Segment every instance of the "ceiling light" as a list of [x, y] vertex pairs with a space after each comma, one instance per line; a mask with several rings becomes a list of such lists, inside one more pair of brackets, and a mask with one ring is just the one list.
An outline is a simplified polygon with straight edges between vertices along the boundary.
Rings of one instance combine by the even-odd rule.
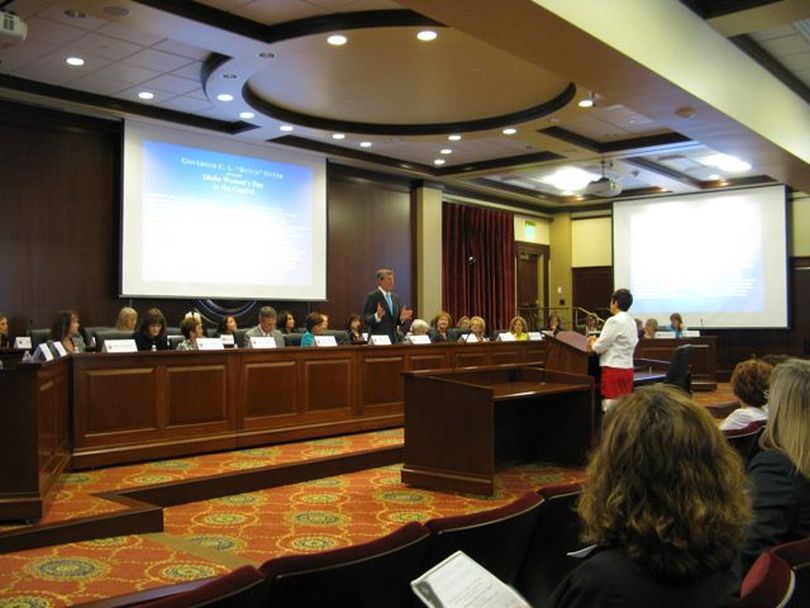
[[451, 154], [453, 151], [452, 149], [448, 148], [444, 148], [440, 150], [440, 154], [447, 155]]
[[80, 11], [71, 9], [63, 10], [64, 15], [70, 18], [77, 19], [81, 19], [86, 17], [86, 14]]
[[453, 141], [458, 141], [462, 139], [462, 136], [459, 134], [452, 134], [448, 136], [448, 140]]
[[436, 159], [433, 161], [434, 165], [440, 166], [446, 163], [445, 159], [438, 158], [440, 159]]
[[417, 38], [422, 41], [434, 41], [437, 37], [437, 32], [430, 30], [424, 30], [417, 33]]
[[229, 73], [225, 73], [220, 76], [224, 79], [237, 79], [238, 75], [237, 74], [228, 72]]
[[258, 52], [257, 57], [263, 59], [272, 59], [276, 57], [276, 54], [272, 52], [268, 51]]
[[715, 181], [721, 179], [719, 174], [712, 174], [707, 177], [708, 180]]
[[337, 140], [341, 140], [345, 139], [346, 135], [342, 133], [333, 133], [332, 136], [333, 139]]
[[507, 135], [513, 135], [517, 133], [517, 129], [513, 128], [506, 128], [502, 130], [502, 134]]
[[373, 146], [372, 142], [368, 141], [364, 141], [359, 143], [360, 147], [365, 148], [369, 148]]
[[344, 45], [348, 42], [348, 38], [344, 35], [338, 34], [332, 34], [327, 39], [328, 44], [335, 46], [340, 46]]
[[238, 117], [245, 120], [249, 120], [255, 118], [255, 114], [253, 112], [245, 111], [246, 112], [241, 112]]
[[72, 66], [83, 66], [85, 63], [84, 59], [76, 56], [66, 57], [66, 63]]
[[747, 171], [751, 169], [751, 165], [748, 163], [734, 156], [725, 154], [715, 154], [704, 157], [700, 161], [705, 165], [715, 166], [725, 172], [735, 173], [739, 173]]
[[294, 127], [291, 125], [286, 124], [280, 126], [279, 129], [284, 132], [289, 132], [294, 130]]
[[562, 191], [576, 191], [584, 189], [590, 182], [599, 178], [600, 176], [576, 167], [564, 167], [545, 177], [541, 178], [541, 182], [551, 185]]
[[564, 190], [559, 193], [563, 196], [573, 196], [574, 194], [574, 192], [569, 190]]
[[590, 108], [595, 106], [596, 102], [595, 97], [592, 91], [589, 91], [588, 96], [578, 102], [578, 106], [582, 108]]
[[137, 96], [141, 99], [144, 100], [150, 100], [154, 98], [155, 97], [154, 93], [147, 91], [140, 91]]
[[224, 102], [229, 102], [233, 100], [234, 99], [233, 95], [225, 93], [221, 94], [217, 94], [217, 100]]

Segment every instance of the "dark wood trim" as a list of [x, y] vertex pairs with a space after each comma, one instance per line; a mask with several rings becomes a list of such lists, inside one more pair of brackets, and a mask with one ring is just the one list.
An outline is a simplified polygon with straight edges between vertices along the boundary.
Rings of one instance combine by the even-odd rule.
[[253, 91], [249, 81], [242, 88], [243, 99], [255, 110], [276, 119], [316, 129], [375, 135], [417, 136], [426, 135], [433, 135], [457, 132], [461, 133], [494, 129], [527, 122], [547, 115], [567, 105], [576, 95], [576, 85], [570, 82], [566, 88], [551, 99], [541, 104], [511, 113], [472, 120], [441, 123], [399, 124], [370, 123], [335, 119], [301, 113], [268, 101]]
[[[534, 213], [541, 213], [548, 214], [554, 212], [553, 208], [538, 207], [537, 205], [524, 201], [520, 201], [491, 193], [463, 187], [453, 184], [447, 184], [444, 191], [448, 196], [456, 196], [481, 201], [481, 206], [485, 206], [485, 203], [492, 203], [507, 206], [516, 210], [525, 210]], [[477, 183], [477, 180], [465, 180], [470, 183], [495, 190], [498, 190], [497, 184], [494, 185], [489, 182], [483, 183]], [[472, 202], [464, 201], [464, 205], [476, 205]], [[538, 198], [538, 202], [546, 200]], [[522, 196], [529, 196], [526, 193]], [[564, 209], [565, 212], [571, 209]]]
[[702, 187], [702, 182], [687, 175], [654, 162], [642, 157], [630, 157], [622, 160], [625, 162], [673, 179], [698, 189]]
[[305, 18], [276, 24], [268, 25], [192, 0], [181, 2], [174, 0], [133, 0], [140, 4], [206, 25], [270, 44], [299, 37], [342, 30], [387, 27], [427, 26], [434, 27], [446, 27], [441, 23], [407, 9], [397, 9], [336, 13]]
[[371, 184], [404, 193], [410, 193], [414, 187], [413, 182], [410, 178], [396, 174], [390, 174], [363, 168], [346, 165], [327, 159], [327, 171], [328, 179], [343, 182], [359, 184]]
[[673, 145], [692, 142], [690, 138], [676, 132], [671, 132], [655, 135], [651, 135], [608, 142], [599, 142], [561, 127], [554, 126], [537, 130], [541, 134], [550, 136], [600, 154], [620, 152], [636, 149], [641, 149]]
[[713, 18], [775, 3], [776, 0], [680, 0], [683, 4], [695, 13], [702, 18], [707, 20]]
[[117, 112], [122, 112], [228, 134], [238, 134], [257, 128], [257, 126], [241, 121], [230, 122], [209, 118], [121, 99], [77, 90], [65, 87], [38, 82], [4, 74], [0, 74], [0, 88], [7, 88], [65, 101], [78, 103]]
[[798, 78], [752, 38], [746, 34], [730, 37], [729, 40], [738, 48], [764, 68], [799, 96], [807, 103], [810, 103], [810, 88], [803, 81]]
[[564, 159], [564, 156], [548, 151], [541, 151], [531, 153], [497, 158], [459, 165], [455, 165], [438, 169], [433, 169], [433, 173], [438, 176], [442, 176], [461, 175], [468, 172], [496, 169], [507, 167], [516, 169], [522, 165], [532, 165], [543, 162]]

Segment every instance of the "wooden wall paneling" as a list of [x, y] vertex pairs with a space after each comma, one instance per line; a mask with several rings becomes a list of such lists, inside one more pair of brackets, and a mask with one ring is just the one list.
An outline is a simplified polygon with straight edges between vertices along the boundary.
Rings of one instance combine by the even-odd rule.
[[[491, 361], [491, 354], [473, 346], [468, 345], [464, 345], [460, 345], [455, 353], [454, 364], [455, 367], [465, 367], [485, 365], [489, 364]], [[470, 349], [471, 350], [461, 350], [465, 348]]]
[[347, 415], [351, 409], [351, 401], [352, 393], [350, 380], [352, 361], [350, 357], [331, 358], [323, 357], [305, 360], [303, 364], [304, 368], [305, 396], [305, 410], [307, 414], [317, 412], [322, 415], [317, 418], [324, 419], [333, 418], [340, 415]]
[[438, 352], [430, 347], [426, 349], [414, 351], [408, 358], [408, 369], [413, 370], [442, 369], [449, 367], [449, 363], [446, 349], [442, 349]]
[[806, 311], [810, 311], [810, 257], [796, 257], [791, 260], [790, 283], [791, 306], [790, 307], [793, 338], [789, 352], [805, 357], [810, 357], [810, 314]]
[[584, 267], [572, 269], [572, 306], [581, 307], [593, 311], [597, 308], [605, 308], [609, 306], [610, 296], [614, 289], [613, 280], [613, 270], [611, 265], [601, 267]]
[[167, 387], [166, 428], [188, 425], [195, 425], [207, 423], [225, 423], [216, 426], [231, 427], [227, 396], [227, 377], [225, 363], [218, 364], [187, 366], [166, 366], [166, 381]]
[[241, 375], [243, 389], [240, 396], [244, 403], [243, 412], [244, 428], [263, 425], [263, 420], [269, 417], [289, 417], [297, 415], [303, 408], [299, 402], [300, 396], [299, 387], [303, 381], [300, 360], [251, 361], [246, 357]]
[[506, 348], [491, 352], [491, 364], [504, 364], [519, 363], [523, 361], [524, 353], [518, 348]]
[[74, 404], [79, 406], [74, 411], [74, 423], [78, 436], [88, 441], [95, 436], [114, 433], [119, 437], [128, 436], [134, 439], [142, 432], [152, 432], [160, 426], [156, 397], [157, 393], [156, 366], [139, 366], [130, 368], [126, 367], [115, 367], [108, 369], [96, 369], [78, 373]]
[[363, 391], [360, 404], [360, 412], [366, 412], [370, 407], [379, 410], [380, 406], [396, 407], [400, 408], [403, 400], [403, 387], [402, 372], [406, 370], [405, 350], [400, 348], [393, 352], [386, 347], [378, 347], [373, 354], [363, 357], [362, 364]]

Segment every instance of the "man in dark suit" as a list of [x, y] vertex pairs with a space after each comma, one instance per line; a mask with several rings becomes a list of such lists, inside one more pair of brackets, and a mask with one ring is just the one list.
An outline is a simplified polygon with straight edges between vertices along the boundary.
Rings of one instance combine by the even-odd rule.
[[406, 306], [400, 304], [398, 297], [393, 293], [394, 283], [394, 273], [391, 269], [383, 268], [376, 272], [378, 287], [367, 295], [363, 311], [364, 320], [372, 335], [388, 335], [392, 343], [396, 343], [398, 339], [398, 329], [411, 321], [413, 311]]

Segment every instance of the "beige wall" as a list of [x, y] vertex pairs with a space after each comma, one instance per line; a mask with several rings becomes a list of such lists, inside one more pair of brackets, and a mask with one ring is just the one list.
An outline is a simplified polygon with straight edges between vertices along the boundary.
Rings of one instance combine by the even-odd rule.
[[810, 195], [800, 192], [796, 192], [789, 208], [789, 214], [791, 230], [788, 248], [789, 255], [799, 257], [810, 256]]
[[596, 218], [578, 219], [571, 221], [571, 244], [572, 248], [571, 263], [574, 268], [612, 265], [612, 217], [598, 217]]
[[428, 321], [442, 308], [442, 189], [422, 187], [415, 190], [414, 201], [416, 210], [417, 298], [415, 314], [419, 317]]
[[[550, 226], [550, 275], [549, 288], [550, 306], [554, 307], [563, 306], [571, 306], [572, 275], [571, 270], [572, 266], [571, 262], [572, 258], [571, 217], [568, 213], [555, 214]], [[560, 300], [564, 300], [564, 304], [560, 304]]]
[[514, 232], [516, 241], [528, 242], [545, 245], [550, 244], [550, 220], [514, 214]]

